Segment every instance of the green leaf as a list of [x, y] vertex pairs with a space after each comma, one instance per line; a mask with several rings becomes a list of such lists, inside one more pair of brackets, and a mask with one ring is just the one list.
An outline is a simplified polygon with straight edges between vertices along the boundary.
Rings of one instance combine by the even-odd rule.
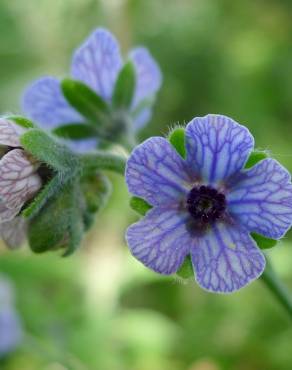
[[248, 169], [252, 167], [259, 162], [264, 159], [268, 157], [268, 155], [267, 153], [263, 151], [255, 150], [250, 155], [245, 165], [245, 168]]
[[176, 127], [178, 128], [174, 128], [170, 133], [168, 137], [168, 139], [172, 145], [181, 156], [183, 158], [185, 158], [186, 154], [185, 143], [185, 129], [181, 127]]
[[106, 102], [98, 95], [86, 85], [81, 82], [70, 79], [64, 79], [61, 84], [62, 91], [65, 97], [69, 104], [73, 107], [91, 123], [93, 123], [96, 125], [103, 125], [106, 118], [109, 112], [109, 108]]
[[71, 123], [73, 124], [68, 124], [60, 126], [54, 129], [53, 132], [56, 135], [63, 138], [76, 140], [88, 138], [96, 136], [96, 132], [93, 127], [88, 125], [88, 124], [83, 123], [85, 124]]
[[32, 128], [36, 127], [33, 122], [24, 117], [15, 115], [10, 115], [12, 116], [8, 116], [4, 117], [6, 118], [13, 121], [17, 124], [25, 128]]
[[137, 197], [133, 196], [135, 197], [131, 197], [130, 202], [130, 207], [139, 214], [143, 216], [153, 207], [144, 200], [144, 199]]
[[32, 154], [38, 160], [45, 163], [50, 167], [54, 169], [59, 172], [71, 172], [73, 176], [79, 169], [79, 161], [77, 156], [68, 148], [65, 145], [58, 142], [51, 136], [45, 132], [39, 129], [30, 129], [22, 135], [20, 139], [21, 143], [25, 150]]
[[114, 88], [113, 97], [113, 104], [114, 108], [130, 108], [133, 98], [136, 84], [136, 77], [135, 68], [132, 62], [130, 61], [124, 65], [119, 74]]
[[251, 236], [255, 241], [260, 249], [266, 249], [274, 247], [277, 243], [278, 241], [273, 239], [267, 238], [259, 234], [255, 233], [251, 233]]
[[177, 270], [176, 275], [185, 279], [192, 277], [194, 277], [194, 272], [190, 256], [188, 255], [185, 259], [185, 260], [178, 271]]

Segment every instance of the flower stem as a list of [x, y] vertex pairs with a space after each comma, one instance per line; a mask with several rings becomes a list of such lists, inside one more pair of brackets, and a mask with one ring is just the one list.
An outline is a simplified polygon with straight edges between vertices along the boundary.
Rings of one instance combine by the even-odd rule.
[[124, 175], [126, 162], [126, 158], [124, 158], [118, 155], [113, 154], [103, 151], [96, 151], [91, 153], [85, 154], [81, 156], [81, 161], [84, 167], [83, 168], [88, 171], [97, 170], [110, 170], [118, 173]]
[[285, 308], [291, 319], [292, 319], [292, 299], [291, 295], [284, 284], [283, 283], [279, 278], [271, 266], [268, 262], [265, 270], [261, 276], [262, 280], [274, 295], [281, 305]]

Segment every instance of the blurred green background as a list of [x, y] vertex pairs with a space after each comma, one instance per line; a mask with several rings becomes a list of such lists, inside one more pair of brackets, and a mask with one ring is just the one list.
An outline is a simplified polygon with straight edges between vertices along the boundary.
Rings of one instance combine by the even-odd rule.
[[[292, 325], [282, 308], [274, 300], [260, 280], [230, 296], [212, 295], [201, 290], [192, 281], [183, 283], [172, 278], [164, 278], [149, 271], [130, 256], [123, 239], [124, 229], [137, 218], [128, 206], [128, 195], [122, 178], [113, 175], [114, 191], [108, 206], [99, 217], [93, 230], [89, 233], [80, 250], [72, 257], [65, 259], [53, 254], [41, 256], [32, 255], [28, 248], [11, 253], [1, 246], [0, 271], [13, 281], [16, 292], [16, 306], [21, 316], [26, 338], [18, 349], [0, 361], [1, 370], [220, 370], [292, 370]], [[164, 75], [164, 82], [151, 123], [141, 134], [141, 138], [167, 133], [170, 126], [210, 112], [226, 114], [248, 126], [254, 132], [258, 148], [267, 149], [292, 171], [291, 129], [292, 125], [292, 0], [262, 0], [244, 1], [220, 0], [0, 0], [0, 109], [2, 113], [19, 112], [19, 100], [23, 89], [33, 78], [49, 74], [64, 76], [68, 73], [72, 51], [97, 26], [107, 26], [120, 40], [125, 53], [132, 45], [145, 44], [159, 62]], [[292, 233], [275, 248], [268, 252], [276, 270], [292, 290]]]

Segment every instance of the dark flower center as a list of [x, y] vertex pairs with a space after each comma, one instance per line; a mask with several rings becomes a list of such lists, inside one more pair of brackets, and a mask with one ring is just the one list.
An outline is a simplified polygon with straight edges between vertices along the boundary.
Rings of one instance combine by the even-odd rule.
[[187, 208], [192, 217], [196, 220], [205, 224], [209, 223], [214, 221], [222, 216], [226, 208], [226, 202], [225, 195], [219, 192], [215, 189], [209, 186], [196, 186], [190, 190], [187, 199]]

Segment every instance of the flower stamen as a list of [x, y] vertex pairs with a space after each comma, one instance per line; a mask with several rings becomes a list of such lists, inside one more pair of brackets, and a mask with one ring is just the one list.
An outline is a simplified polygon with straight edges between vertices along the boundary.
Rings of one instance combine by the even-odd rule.
[[210, 223], [214, 221], [222, 216], [226, 208], [226, 202], [225, 195], [219, 192], [215, 189], [209, 186], [194, 186], [190, 191], [187, 198], [187, 209], [191, 215], [195, 220], [200, 221], [204, 224]]

